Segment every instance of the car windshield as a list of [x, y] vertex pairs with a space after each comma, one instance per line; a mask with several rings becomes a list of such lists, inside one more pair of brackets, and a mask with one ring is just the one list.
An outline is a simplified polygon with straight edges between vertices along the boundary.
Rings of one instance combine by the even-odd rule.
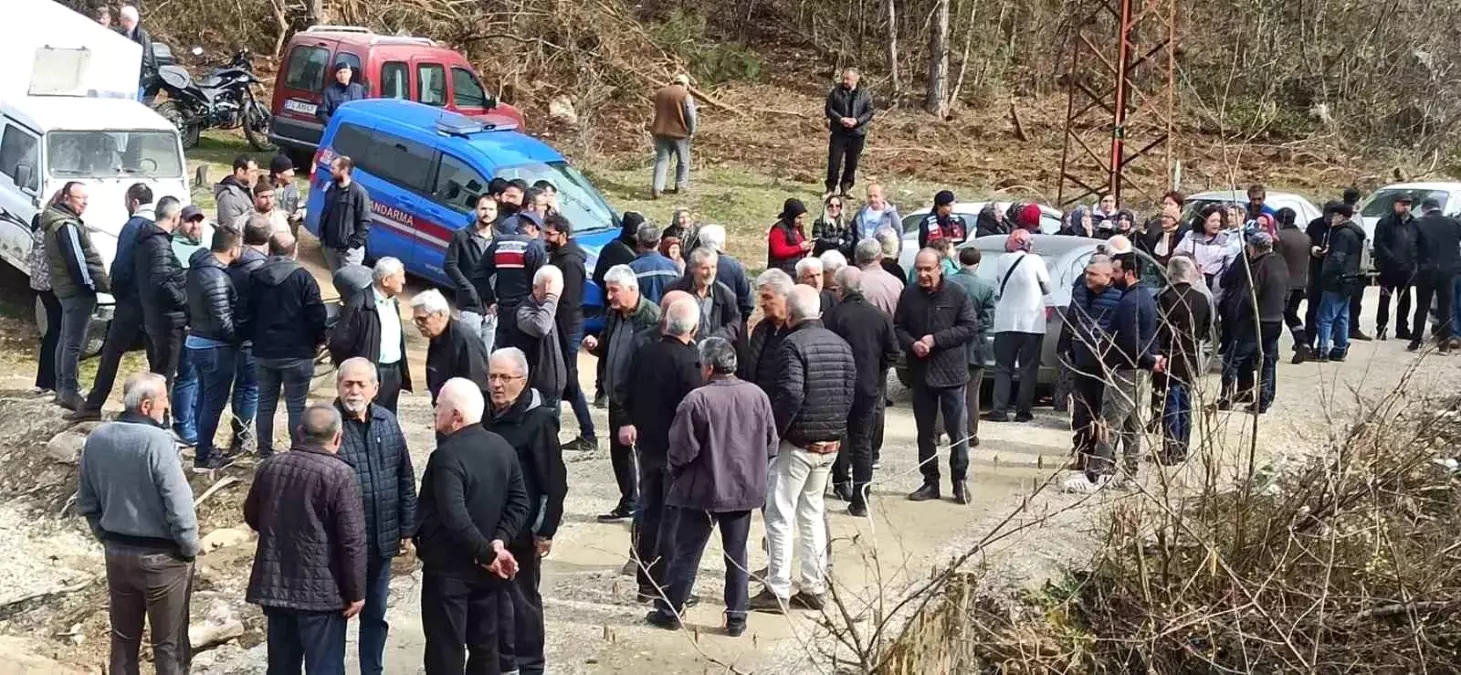
[[571, 223], [576, 233], [603, 229], [615, 226], [615, 218], [612, 209], [584, 175], [565, 161], [552, 162], [508, 167], [499, 170], [496, 176], [507, 180], [522, 179], [530, 185], [540, 180], [546, 180], [556, 188], [559, 212]]
[[1413, 190], [1385, 189], [1377, 192], [1362, 206], [1360, 216], [1368, 218], [1381, 218], [1392, 213], [1395, 201], [1402, 195], [1411, 195], [1414, 199], [1412, 213], [1419, 213], [1419, 206], [1425, 199], [1433, 199], [1438, 202], [1443, 213], [1447, 213], [1448, 192], [1437, 190]]
[[183, 167], [176, 132], [170, 131], [58, 131], [47, 134], [47, 148], [50, 175], [59, 178], [107, 178], [120, 176], [154, 178], [177, 178], [183, 175]]

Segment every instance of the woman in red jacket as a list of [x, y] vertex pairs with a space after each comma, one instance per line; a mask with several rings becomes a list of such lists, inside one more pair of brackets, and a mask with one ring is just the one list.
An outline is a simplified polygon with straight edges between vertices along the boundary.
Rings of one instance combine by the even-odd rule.
[[795, 278], [795, 264], [807, 255], [814, 245], [806, 239], [804, 227], [807, 214], [806, 206], [799, 199], [789, 198], [784, 203], [783, 209], [776, 222], [771, 228], [768, 234], [768, 268], [778, 268]]

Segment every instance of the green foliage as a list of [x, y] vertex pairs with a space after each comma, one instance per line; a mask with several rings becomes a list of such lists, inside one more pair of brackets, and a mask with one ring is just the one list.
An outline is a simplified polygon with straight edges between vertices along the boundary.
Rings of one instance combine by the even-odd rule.
[[711, 86], [737, 81], [755, 81], [760, 78], [763, 68], [763, 60], [752, 50], [744, 45], [721, 41], [720, 36], [708, 35], [707, 17], [698, 10], [676, 8], [667, 19], [651, 27], [652, 38], [659, 47], [686, 60], [694, 79], [702, 85]]

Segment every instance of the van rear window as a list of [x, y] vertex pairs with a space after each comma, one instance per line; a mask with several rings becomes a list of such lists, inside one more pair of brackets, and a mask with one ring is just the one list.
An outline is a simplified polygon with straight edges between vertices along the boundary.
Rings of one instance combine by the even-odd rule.
[[285, 72], [285, 84], [288, 88], [312, 91], [319, 91], [323, 89], [326, 67], [329, 61], [329, 52], [323, 48], [310, 46], [298, 46], [290, 53]]

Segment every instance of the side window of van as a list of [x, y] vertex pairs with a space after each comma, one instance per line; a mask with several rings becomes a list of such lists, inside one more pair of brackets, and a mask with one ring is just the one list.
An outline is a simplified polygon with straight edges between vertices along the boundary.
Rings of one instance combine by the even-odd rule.
[[[33, 191], [38, 189], [39, 172], [38, 159], [38, 139], [16, 126], [7, 126], [0, 140], [0, 172], [7, 176], [21, 188]], [[30, 168], [30, 177], [27, 185], [18, 185], [19, 173], [18, 169], [22, 164]]]
[[445, 68], [441, 64], [423, 63], [417, 65], [418, 92], [418, 101], [423, 104], [441, 107], [447, 105], [446, 80]]
[[298, 46], [290, 53], [285, 70], [285, 84], [288, 88], [311, 91], [322, 91], [329, 57], [328, 51], [320, 47]]
[[428, 195], [431, 189], [431, 167], [435, 151], [427, 145], [376, 131], [371, 139], [372, 146], [368, 163], [370, 173], [404, 188]]
[[459, 108], [486, 108], [486, 96], [483, 88], [471, 71], [460, 67], [453, 67], [451, 71], [452, 77], [454, 105]]
[[381, 68], [380, 94], [382, 98], [403, 99], [410, 99], [409, 74], [407, 64], [403, 62], [394, 61], [383, 64]]
[[362, 63], [360, 57], [351, 53], [342, 51], [336, 53], [329, 75], [332, 82], [334, 76], [333, 72], [334, 66], [343, 63], [349, 66], [352, 71], [352, 81], [366, 86], [366, 74], [362, 69]]
[[474, 209], [477, 196], [486, 190], [487, 182], [482, 175], [464, 162], [447, 154], [443, 153], [433, 195], [433, 200], [446, 205], [460, 212], [469, 213]]
[[355, 124], [345, 123], [340, 125], [331, 143], [332, 148], [339, 154], [350, 157], [357, 166], [365, 169], [371, 173], [376, 173], [375, 169], [369, 166], [369, 159], [370, 151], [374, 143], [368, 130]]

